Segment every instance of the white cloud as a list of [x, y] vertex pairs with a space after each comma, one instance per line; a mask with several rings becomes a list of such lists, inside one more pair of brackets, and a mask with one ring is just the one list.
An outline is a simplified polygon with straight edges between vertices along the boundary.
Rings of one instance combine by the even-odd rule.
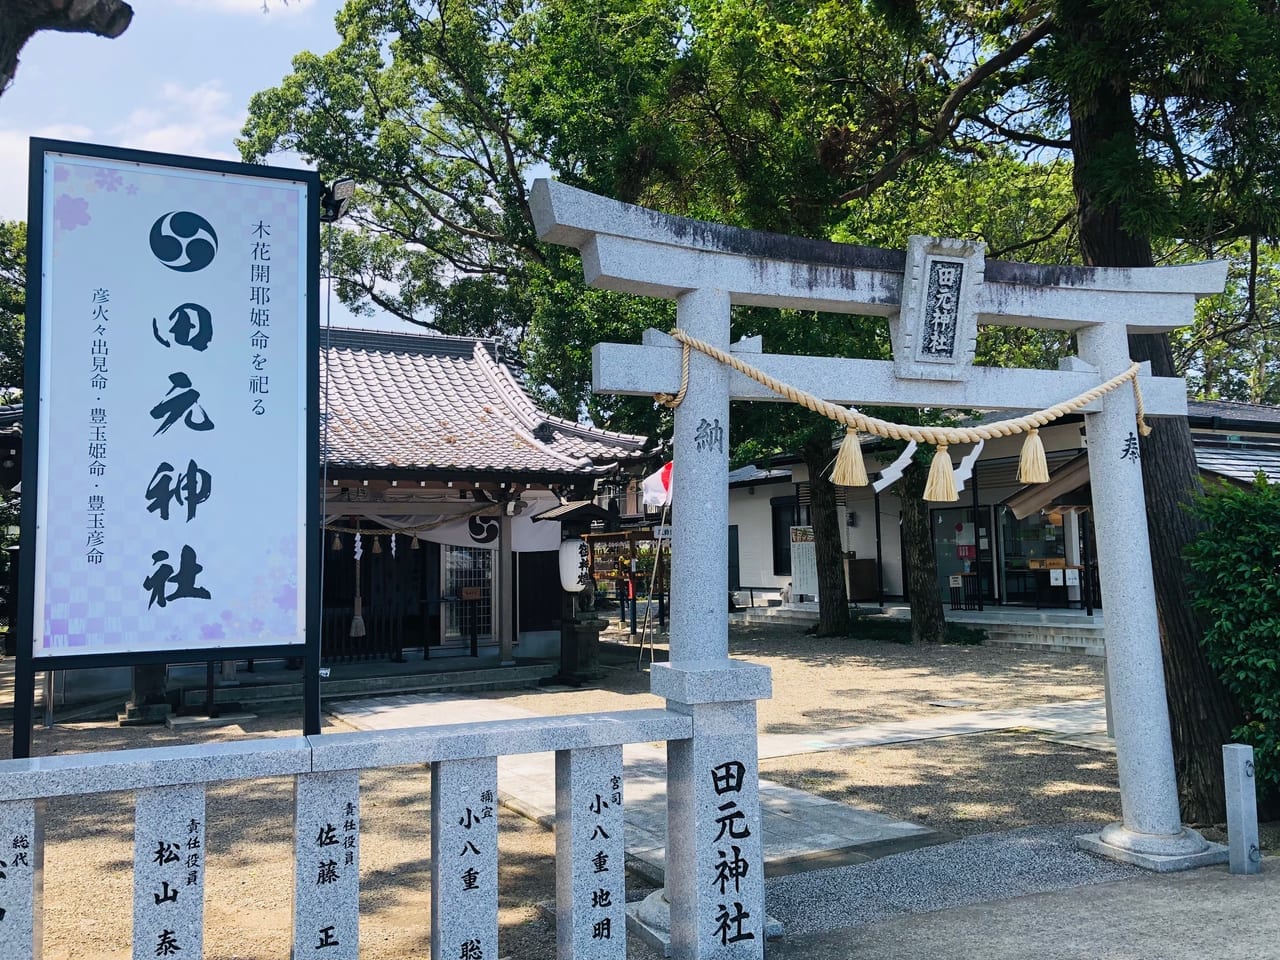
[[0, 218], [26, 220], [27, 209], [29, 138], [34, 136], [77, 141], [92, 140], [91, 128], [72, 124], [55, 124], [27, 130], [0, 129], [0, 169], [6, 172], [0, 179]]
[[238, 159], [233, 147], [233, 140], [245, 122], [245, 111], [232, 105], [230, 96], [216, 80], [186, 88], [170, 82], [164, 83], [152, 101], [134, 109], [123, 121], [110, 129], [111, 142], [124, 147], [224, 159]]
[[28, 140], [32, 136], [109, 144], [115, 146], [185, 155], [233, 160], [238, 159], [233, 142], [243, 125], [246, 114], [216, 80], [191, 87], [165, 82], [149, 99], [135, 107], [121, 122], [95, 128], [80, 124], [58, 124], [23, 130], [0, 128], [0, 169], [7, 173], [0, 181], [0, 219], [26, 219]]

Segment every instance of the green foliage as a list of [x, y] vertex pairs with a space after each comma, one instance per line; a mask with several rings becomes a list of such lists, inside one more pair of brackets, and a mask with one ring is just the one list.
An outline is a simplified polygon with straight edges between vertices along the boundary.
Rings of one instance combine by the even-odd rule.
[[530, 42], [522, 49], [521, 70], [512, 80], [512, 96], [558, 177], [629, 202], [643, 202], [643, 190], [656, 177], [662, 180], [678, 177], [683, 161], [678, 127], [664, 122], [662, 108], [667, 78], [676, 72], [683, 14], [676, 4], [659, 0], [617, 2], [586, 0], [554, 0], [542, 4], [525, 20]]
[[500, 0], [434, 0], [349, 0], [336, 19], [341, 41], [330, 53], [300, 53], [280, 86], [254, 95], [239, 147], [245, 159], [256, 160], [289, 149], [318, 164], [324, 177], [353, 176], [359, 185], [349, 220], [329, 235], [339, 298], [357, 313], [381, 311], [444, 334], [498, 338], [525, 356], [532, 386], [550, 410], [576, 420], [584, 409], [599, 426], [652, 434], [653, 403], [589, 393], [590, 346], [601, 339], [635, 341], [646, 326], [670, 326], [671, 305], [585, 289], [577, 254], [537, 243], [528, 201], [528, 183], [548, 154], [531, 136], [516, 103], [529, 85], [518, 67], [527, 45], [524, 5]]
[[1036, 163], [1023, 161], [1006, 151], [994, 151], [980, 159], [960, 162], [941, 156], [921, 166], [918, 176], [893, 180], [864, 201], [848, 205], [832, 239], [872, 245], [903, 248], [912, 233], [983, 240], [992, 259], [1031, 259], [1048, 263], [1074, 263], [1079, 261], [1078, 240], [1074, 228], [1075, 201], [1071, 179], [1071, 165], [1063, 160]]
[[[525, 168], [541, 159], [531, 151], [504, 93], [505, 77], [514, 49], [509, 4], [497, 2], [415, 4], [405, 0], [349, 0], [335, 20], [342, 42], [328, 54], [301, 53], [293, 60], [293, 72], [278, 87], [253, 95], [239, 148], [247, 160], [260, 160], [279, 150], [292, 150], [319, 164], [323, 176], [351, 175], [360, 186], [350, 221], [361, 229], [335, 231], [335, 271], [342, 280], [338, 294], [354, 307], [376, 305], [410, 321], [433, 326], [449, 325], [450, 289], [457, 281], [480, 279], [505, 290], [521, 287], [527, 261], [540, 259], [527, 209]], [[518, 296], [498, 304], [504, 326], [519, 329], [528, 319]], [[473, 289], [452, 294], [465, 305], [474, 301]]]
[[524, 65], [529, 76], [527, 106], [530, 125], [548, 145], [548, 157], [559, 174], [605, 194], [687, 215], [761, 229], [825, 237], [843, 214], [836, 200], [851, 174], [847, 159], [856, 146], [872, 152], [891, 135], [909, 130], [918, 119], [920, 106], [909, 95], [925, 70], [910, 49], [858, 3], [765, 3], [754, 0], [700, 0], [680, 5], [664, 0], [545, 0], [529, 18], [531, 42]]
[[1280, 95], [1277, 39], [1280, 28], [1274, 5], [1266, 0], [1057, 0], [1054, 11], [1058, 26], [1051, 42], [1038, 50], [1032, 68], [1042, 78], [1029, 88], [1040, 91], [1047, 105], [1060, 113], [1098, 111], [1128, 92], [1136, 121], [1127, 135], [1100, 145], [1083, 172], [1100, 201], [1118, 207], [1129, 230], [1153, 237], [1200, 237], [1244, 234], [1265, 224], [1272, 233], [1280, 218], [1280, 200], [1277, 196], [1277, 99]]
[[911, 629], [908, 621], [878, 617], [873, 618], [862, 615], [860, 610], [854, 610], [849, 635], [851, 639], [892, 643], [906, 645], [911, 644]]
[[1177, 331], [1170, 336], [1180, 370], [1184, 370], [1191, 390], [1197, 398], [1268, 404], [1280, 403], [1280, 249], [1253, 239], [1236, 241], [1214, 252], [1217, 256], [1229, 258], [1230, 266], [1225, 294], [1200, 301], [1194, 326]]
[[[908, 115], [898, 108], [917, 95], [937, 107], [942, 92], [929, 101], [929, 73], [883, 22], [855, 3], [700, 2], [679, 6], [663, 0], [548, 0], [526, 18], [530, 41], [519, 57], [519, 110], [559, 176], [588, 189], [676, 213], [744, 226], [874, 245], [902, 246], [909, 234], [980, 235], [995, 252], [1067, 260], [1072, 245], [1070, 172], [1065, 164], [1029, 165], [1009, 155], [989, 165], [936, 157], [865, 202], [846, 208], [835, 202], [852, 173], [848, 160], [855, 145], [870, 146], [918, 120], [919, 102]], [[768, 351], [873, 358], [889, 356], [888, 326], [882, 319], [738, 308], [733, 316], [733, 336], [761, 335]], [[824, 420], [785, 405], [762, 403], [735, 407], [732, 438], [735, 464], [829, 442], [838, 431]], [[980, 344], [981, 362], [1053, 364], [1068, 346], [1067, 337], [1040, 331], [984, 330]]]
[[23, 383], [23, 345], [25, 325], [26, 237], [25, 222], [0, 221], [0, 402], [14, 402], [20, 394]]
[[1254, 747], [1258, 783], [1280, 796], [1280, 567], [1277, 563], [1277, 545], [1280, 541], [1280, 485], [1270, 484], [1261, 474], [1253, 486], [1245, 488], [1220, 483], [1195, 501], [1192, 510], [1208, 527], [1189, 545], [1186, 555], [1192, 573], [1189, 583], [1193, 606], [1203, 614], [1208, 625], [1202, 643], [1209, 661], [1242, 706], [1246, 722], [1232, 735]]
[[[979, 162], [957, 162], [944, 156], [922, 165], [919, 175], [890, 182], [864, 201], [846, 207], [844, 219], [833, 229], [832, 240], [876, 246], [904, 248], [912, 234], [984, 240], [991, 258], [1053, 263], [1079, 262], [1070, 164], [1063, 161], [1029, 164], [1001, 151]], [[980, 328], [975, 360], [989, 366], [1056, 368], [1057, 360], [1071, 352], [1071, 338], [1062, 331], [986, 326]]]
[[21, 524], [21, 499], [19, 494], [9, 490], [0, 490], [0, 549], [6, 549], [19, 543], [19, 537], [9, 532], [11, 528], [18, 529]]

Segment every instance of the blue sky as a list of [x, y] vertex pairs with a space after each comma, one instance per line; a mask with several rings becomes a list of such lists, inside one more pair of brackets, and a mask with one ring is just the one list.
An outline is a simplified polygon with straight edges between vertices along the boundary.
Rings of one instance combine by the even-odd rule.
[[289, 72], [291, 58], [302, 49], [328, 50], [338, 42], [332, 19], [340, 5], [338, 0], [272, 0], [270, 13], [263, 14], [261, 0], [131, 0], [136, 16], [125, 34], [114, 40], [50, 32], [38, 33], [25, 47], [14, 84], [0, 99], [0, 168], [9, 172], [0, 186], [0, 217], [25, 219], [26, 143], [31, 134], [238, 160], [233, 141], [243, 123], [248, 100], [254, 92], [276, 84]]
[[[14, 84], [0, 98], [0, 179], [0, 219], [26, 219], [28, 137], [35, 135], [200, 156], [239, 160], [234, 146], [251, 94], [276, 84], [289, 73], [292, 56], [303, 50], [326, 51], [339, 41], [333, 22], [340, 0], [270, 0], [270, 13], [263, 14], [261, 0], [130, 0], [136, 14], [128, 30], [115, 40], [50, 32], [38, 33], [24, 49]], [[351, 318], [335, 304], [334, 323], [407, 329], [404, 324]], [[298, 166], [298, 158], [281, 158], [280, 165]]]

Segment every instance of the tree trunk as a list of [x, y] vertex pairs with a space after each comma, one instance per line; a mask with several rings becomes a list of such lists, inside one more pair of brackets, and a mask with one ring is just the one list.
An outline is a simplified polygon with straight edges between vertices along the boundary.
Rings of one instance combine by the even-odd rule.
[[901, 532], [904, 558], [904, 574], [910, 606], [911, 636], [913, 643], [941, 643], [945, 636], [945, 618], [937, 582], [937, 565], [929, 519], [930, 508], [923, 496], [927, 482], [928, 466], [913, 459], [899, 482], [902, 522]]
[[803, 448], [803, 455], [809, 471], [810, 517], [814, 533], [817, 572], [819, 585], [819, 619], [817, 630], [818, 636], [848, 636], [851, 630], [851, 624], [834, 485], [830, 481], [827, 471], [833, 456], [829, 428], [825, 426], [807, 440]]
[[25, 43], [37, 32], [43, 30], [84, 33], [110, 38], [119, 37], [127, 28], [134, 14], [130, 5], [122, 0], [0, 0], [0, 93], [10, 84], [18, 66], [18, 57]]
[[[1201, 646], [1203, 629], [1187, 600], [1184, 549], [1197, 532], [1197, 522], [1182, 506], [1201, 488], [1188, 421], [1184, 418], [1155, 419], [1152, 434], [1141, 441], [1141, 461], [1178, 786], [1184, 819], [1193, 823], [1220, 822], [1225, 819], [1221, 745], [1231, 740], [1231, 730], [1240, 720], [1239, 707], [1209, 666]], [[1094, 95], [1076, 97], [1071, 110], [1074, 187], [1078, 202], [1082, 253], [1086, 264], [1107, 267], [1153, 267], [1150, 239], [1125, 229], [1118, 202], [1106, 198], [1099, 186], [1104, 177], [1124, 176], [1116, 168], [1132, 168], [1135, 179], [1140, 177], [1129, 84], [1124, 75], [1112, 75]], [[1131, 359], [1150, 362], [1156, 376], [1177, 376], [1167, 334], [1130, 336]], [[1087, 42], [1092, 25], [1076, 25], [1079, 43]]]

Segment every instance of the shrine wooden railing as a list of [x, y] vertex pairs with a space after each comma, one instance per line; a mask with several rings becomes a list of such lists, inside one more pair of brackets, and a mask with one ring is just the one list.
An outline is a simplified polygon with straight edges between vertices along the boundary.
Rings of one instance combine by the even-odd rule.
[[0, 958], [27, 960], [40, 955], [43, 845], [38, 805], [45, 798], [135, 790], [133, 958], [203, 956], [206, 785], [280, 776], [295, 777], [293, 955], [333, 959], [359, 956], [360, 770], [430, 763], [432, 896], [431, 956], [496, 960], [498, 949], [497, 805], [499, 756], [555, 751], [557, 957], [626, 957], [622, 744], [691, 739], [692, 718], [660, 708], [371, 732], [253, 740], [0, 761]]
[[353, 615], [353, 606], [324, 608], [322, 619], [322, 660], [326, 663], [349, 662], [372, 660], [394, 660], [402, 658], [405, 644], [404, 614], [399, 612], [387, 613], [366, 608], [362, 618], [365, 628], [365, 633], [358, 637], [352, 637], [350, 632]]

